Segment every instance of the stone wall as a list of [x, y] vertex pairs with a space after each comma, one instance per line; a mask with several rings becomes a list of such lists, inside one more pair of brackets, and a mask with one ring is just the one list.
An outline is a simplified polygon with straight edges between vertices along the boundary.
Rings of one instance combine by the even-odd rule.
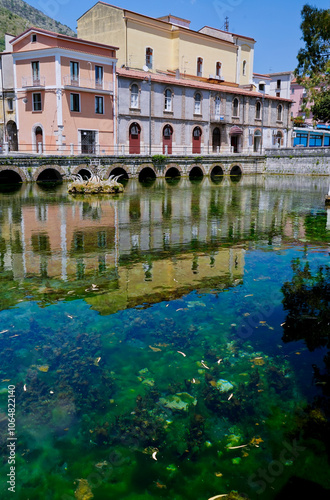
[[265, 152], [266, 157], [264, 173], [272, 174], [286, 174], [293, 175], [297, 174], [302, 175], [330, 175], [330, 148], [296, 148], [267, 149]]

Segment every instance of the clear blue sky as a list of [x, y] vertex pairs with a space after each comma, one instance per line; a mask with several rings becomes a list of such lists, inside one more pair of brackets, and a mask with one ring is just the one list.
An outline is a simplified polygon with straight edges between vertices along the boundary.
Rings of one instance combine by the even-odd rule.
[[[310, 2], [297, 0], [277, 0], [273, 1], [255, 0], [170, 0], [164, 2], [156, 2], [152, 0], [143, 0], [139, 2], [131, 0], [120, 0], [108, 3], [153, 17], [158, 17], [169, 14], [180, 16], [191, 21], [190, 29], [197, 30], [206, 25], [222, 29], [227, 15], [229, 19], [229, 31], [251, 37], [256, 40], [255, 51], [254, 72], [263, 73], [293, 70], [296, 66], [296, 56], [299, 48], [303, 46], [300, 27], [302, 6], [306, 3], [325, 9], [330, 7], [329, 0], [319, 0]], [[76, 20], [97, 2], [92, 0], [28, 0], [28, 3], [52, 17], [76, 30]]]

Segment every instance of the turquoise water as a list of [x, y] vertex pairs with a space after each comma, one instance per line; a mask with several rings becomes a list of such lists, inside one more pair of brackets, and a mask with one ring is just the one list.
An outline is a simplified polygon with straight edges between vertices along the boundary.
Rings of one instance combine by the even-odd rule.
[[[329, 265], [330, 216], [323, 204], [328, 188], [325, 178], [255, 177], [241, 178], [237, 183], [228, 179], [172, 182], [158, 181], [145, 185], [129, 180], [124, 194], [114, 198], [75, 198], [66, 194], [66, 186], [23, 186], [19, 191], [0, 193], [0, 335], [1, 363], [0, 368], [1, 498], [12, 498], [8, 488], [8, 386], [15, 386], [16, 411], [15, 432], [15, 499], [141, 499], [202, 500], [236, 491], [242, 499], [300, 498], [309, 488], [321, 498], [330, 488], [327, 441], [329, 434], [329, 399], [328, 274], [320, 275], [320, 267]], [[284, 493], [293, 487], [297, 496]]]

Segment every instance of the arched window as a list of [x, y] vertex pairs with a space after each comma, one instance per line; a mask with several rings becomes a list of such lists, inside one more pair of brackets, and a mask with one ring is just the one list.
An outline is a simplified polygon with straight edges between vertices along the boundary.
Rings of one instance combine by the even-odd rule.
[[243, 61], [242, 70], [243, 76], [246, 76], [246, 68], [247, 64], [246, 60]]
[[279, 104], [277, 108], [277, 121], [282, 121], [282, 116], [283, 108], [281, 104]]
[[220, 117], [221, 103], [221, 101], [220, 96], [216, 96], [215, 99], [215, 115], [216, 117]]
[[261, 119], [261, 105], [260, 101], [257, 101], [256, 104], [256, 119]]
[[165, 92], [165, 108], [164, 106], [165, 111], [172, 111], [172, 91], [170, 89], [166, 89]]
[[150, 69], [152, 69], [153, 61], [153, 49], [149, 47], [147, 47], [146, 50], [146, 66]]
[[237, 98], [234, 98], [233, 101], [233, 109], [232, 114], [233, 112], [232, 116], [234, 117], [238, 117], [239, 106], [239, 102]]
[[139, 106], [138, 98], [139, 94], [139, 89], [137, 84], [133, 84], [131, 87], [131, 102], [130, 107], [133, 108], [138, 108]]
[[196, 93], [195, 96], [194, 110], [194, 114], [201, 114], [201, 95], [200, 93]]
[[197, 76], [202, 77], [203, 67], [203, 60], [200, 56], [198, 59], [197, 57]]
[[216, 76], [220, 77], [221, 75], [221, 62], [217, 62], [216, 65]]

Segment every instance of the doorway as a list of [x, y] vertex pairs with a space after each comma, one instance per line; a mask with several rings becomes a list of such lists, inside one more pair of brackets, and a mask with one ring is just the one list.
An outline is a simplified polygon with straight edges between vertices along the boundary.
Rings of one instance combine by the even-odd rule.
[[193, 130], [193, 137], [192, 150], [192, 154], [200, 154], [201, 152], [201, 138], [202, 132], [200, 127], [195, 127]]
[[129, 129], [129, 154], [140, 154], [140, 137], [141, 129], [138, 123], [132, 123]]
[[[172, 138], [173, 130], [171, 126], [166, 124], [163, 130], [163, 154], [169, 154], [170, 156], [172, 153]], [[167, 153], [166, 153], [166, 149], [167, 149]]]

